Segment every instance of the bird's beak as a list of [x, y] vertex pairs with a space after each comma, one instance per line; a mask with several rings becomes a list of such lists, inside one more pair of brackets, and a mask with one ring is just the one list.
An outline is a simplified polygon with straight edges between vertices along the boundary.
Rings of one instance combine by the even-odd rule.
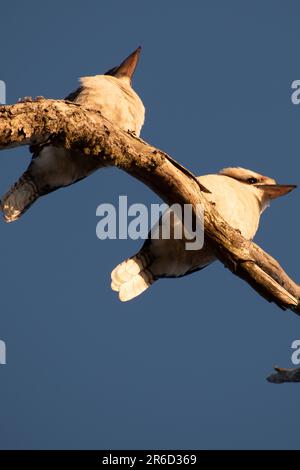
[[269, 199], [275, 199], [289, 193], [290, 192], [298, 186], [296, 185], [291, 185], [271, 184], [257, 184], [256, 186], [264, 191], [264, 192]]
[[126, 58], [119, 66], [112, 69], [105, 74], [109, 75], [114, 76], [117, 78], [128, 77], [130, 81], [131, 81], [139, 60], [141, 49], [141, 47], [138, 47], [135, 51]]

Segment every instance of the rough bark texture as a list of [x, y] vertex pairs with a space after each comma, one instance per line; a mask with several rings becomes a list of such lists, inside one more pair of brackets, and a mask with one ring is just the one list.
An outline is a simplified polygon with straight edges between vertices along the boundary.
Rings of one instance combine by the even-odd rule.
[[267, 379], [270, 383], [274, 383], [279, 384], [286, 382], [300, 382], [300, 368], [296, 368], [288, 369], [278, 367], [274, 367], [276, 373], [270, 375]]
[[274, 302], [282, 309], [290, 309], [299, 315], [300, 311], [300, 287], [286, 274], [277, 261], [255, 244], [244, 239], [238, 231], [230, 227], [203, 195], [204, 188], [199, 184], [194, 175], [175, 161], [165, 153], [138, 138], [115, 127], [99, 113], [69, 102], [39, 98], [33, 101], [27, 100], [13, 105], [0, 107], [0, 149], [9, 148], [16, 146], [40, 143], [47, 141], [69, 148], [80, 150], [85, 158], [101, 159], [108, 166], [116, 166], [143, 182], [160, 196], [168, 204], [178, 203], [195, 205], [201, 203], [204, 209], [205, 236], [214, 247], [220, 261], [236, 275], [248, 282], [257, 292], [269, 301]]

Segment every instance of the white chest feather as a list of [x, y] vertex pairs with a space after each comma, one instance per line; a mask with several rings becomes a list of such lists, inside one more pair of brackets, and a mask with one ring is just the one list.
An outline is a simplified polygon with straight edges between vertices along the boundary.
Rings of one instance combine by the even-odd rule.
[[229, 177], [221, 175], [206, 175], [198, 178], [203, 185], [212, 192], [210, 194], [206, 192], [205, 197], [212, 202], [214, 202], [217, 210], [222, 216], [233, 228], [238, 229], [245, 238], [249, 239], [253, 238], [258, 228], [261, 211], [257, 194], [258, 190], [254, 187], [249, 186]]

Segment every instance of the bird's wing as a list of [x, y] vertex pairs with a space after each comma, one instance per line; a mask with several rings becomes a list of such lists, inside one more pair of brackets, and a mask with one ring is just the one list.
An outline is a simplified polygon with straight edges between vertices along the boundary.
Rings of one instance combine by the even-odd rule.
[[83, 89], [83, 87], [81, 86], [79, 87], [75, 90], [69, 94], [63, 99], [66, 101], [75, 101], [78, 96], [79, 96]]
[[205, 266], [192, 268], [192, 269], [183, 274], [179, 275], [162, 275], [159, 277], [164, 278], [181, 278], [199, 271], [202, 270], [210, 265], [211, 263], [207, 264]]

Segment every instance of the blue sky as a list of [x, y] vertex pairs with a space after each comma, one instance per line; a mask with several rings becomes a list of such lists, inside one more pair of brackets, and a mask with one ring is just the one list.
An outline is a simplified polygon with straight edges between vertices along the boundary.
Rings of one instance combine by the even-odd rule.
[[[95, 174], [78, 184], [43, 198], [15, 224], [0, 222], [1, 254], [0, 338], [7, 344], [7, 364], [0, 367], [0, 447], [4, 449], [59, 448], [122, 448], [221, 449], [244, 448], [299, 448], [298, 386], [294, 384], [275, 386], [265, 381], [274, 363], [291, 367], [292, 341], [300, 338], [300, 319], [290, 312], [284, 312], [260, 298], [250, 287], [217, 263], [206, 270], [178, 280], [161, 280], [136, 300], [122, 305], [110, 288], [110, 272], [121, 260], [137, 252], [142, 242], [129, 240], [101, 241], [96, 238], [96, 207], [102, 202], [117, 203], [119, 195], [128, 195], [128, 203], [141, 202], [149, 205], [160, 200], [150, 190], [121, 171], [110, 169]], [[78, 77], [101, 73], [117, 64], [140, 44], [143, 48], [141, 60], [133, 84], [146, 105], [146, 122], [142, 132], [143, 139], [166, 151], [197, 174], [213, 173], [223, 167], [239, 165], [273, 177], [282, 183], [300, 183], [299, 132], [300, 107], [291, 103], [291, 82], [299, 78], [299, 2], [264, 1], [129, 1], [19, 2], [13, 1], [1, 4], [1, 60], [0, 79], [6, 82], [8, 104], [23, 96], [63, 97], [77, 86]], [[272, 205], [264, 214], [256, 241], [280, 261], [291, 276], [297, 279], [299, 274], [297, 254], [299, 223], [298, 217], [299, 195], [296, 191]], [[25, 148], [1, 152], [0, 193], [4, 193], [29, 164], [29, 151]]]

